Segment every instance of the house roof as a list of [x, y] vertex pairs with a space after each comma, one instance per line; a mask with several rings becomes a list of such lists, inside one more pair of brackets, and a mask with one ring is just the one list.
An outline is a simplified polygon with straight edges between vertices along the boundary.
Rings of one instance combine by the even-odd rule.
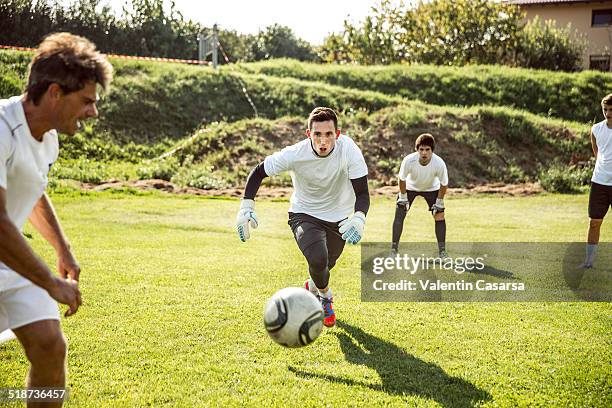
[[601, 3], [605, 3], [605, 1], [589, 0], [507, 0], [506, 3], [518, 5], [526, 5], [524, 6], [533, 5], [556, 4], [579, 3], [595, 3], [593, 2]]

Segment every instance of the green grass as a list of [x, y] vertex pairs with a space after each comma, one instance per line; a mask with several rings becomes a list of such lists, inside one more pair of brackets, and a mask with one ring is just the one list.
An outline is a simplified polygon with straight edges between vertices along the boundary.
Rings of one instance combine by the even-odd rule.
[[[287, 202], [258, 201], [257, 208], [261, 225], [247, 244], [239, 243], [232, 226], [239, 202], [188, 197], [172, 197], [159, 194], [96, 193], [82, 194], [73, 192], [52, 197], [83, 269], [81, 286], [85, 303], [76, 316], [61, 321], [69, 341], [69, 384], [72, 394], [68, 406], [415, 406], [611, 406], [610, 390], [612, 349], [610, 341], [612, 307], [605, 303], [360, 303], [359, 247], [347, 248], [331, 275], [340, 325], [324, 332], [316, 342], [304, 349], [288, 350], [274, 344], [262, 328], [262, 307], [269, 296], [281, 287], [301, 285], [306, 275], [306, 263], [294, 243], [286, 221]], [[544, 195], [530, 198], [451, 198], [447, 199], [448, 241], [583, 241], [587, 226], [587, 195]], [[21, 386], [28, 365], [17, 342], [0, 345], [0, 386]], [[393, 201], [375, 198], [366, 227], [366, 241], [386, 241], [390, 235]], [[421, 199], [408, 214], [404, 241], [434, 240], [433, 224]], [[53, 254], [36, 233], [31, 245], [50, 262]], [[612, 241], [612, 228], [604, 223], [602, 241]]]
[[440, 66], [416, 64], [401, 64], [382, 66], [366, 66], [307, 63], [284, 59], [264, 61], [225, 66], [224, 70], [235, 70], [278, 77], [289, 77], [309, 81], [319, 81], [349, 88], [375, 91], [391, 95], [398, 95], [412, 100], [418, 99], [431, 104], [463, 106], [488, 105], [505, 106], [521, 109], [543, 116], [562, 118], [585, 123], [599, 117], [600, 101], [612, 84], [612, 76], [608, 73], [589, 71], [570, 73], [518, 68], [495, 65], [474, 65], [462, 67]]

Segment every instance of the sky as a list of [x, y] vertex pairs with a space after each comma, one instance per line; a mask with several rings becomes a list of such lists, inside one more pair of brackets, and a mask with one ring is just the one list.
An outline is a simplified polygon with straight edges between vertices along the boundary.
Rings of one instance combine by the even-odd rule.
[[[175, 8], [182, 12], [184, 17], [211, 27], [216, 23], [223, 29], [233, 30], [245, 34], [254, 34], [270, 25], [276, 23], [290, 27], [297, 36], [315, 45], [320, 45], [328, 34], [342, 31], [345, 18], [355, 22], [361, 21], [369, 14], [371, 7], [380, 4], [378, 0], [255, 0], [248, 1], [234, 0], [175, 0]], [[102, 0], [102, 3], [110, 4], [119, 16], [126, 0]]]

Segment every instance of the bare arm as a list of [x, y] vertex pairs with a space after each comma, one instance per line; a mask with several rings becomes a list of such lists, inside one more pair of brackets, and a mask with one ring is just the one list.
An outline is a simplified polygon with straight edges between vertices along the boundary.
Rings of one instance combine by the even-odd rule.
[[75, 313], [81, 303], [81, 296], [76, 282], [69, 281], [53, 276], [49, 268], [32, 250], [8, 215], [6, 208], [6, 190], [0, 186], [0, 238], [0, 260], [12, 270], [28, 279], [36, 285], [46, 290], [52, 298], [61, 303], [66, 304], [70, 307], [64, 315], [69, 316]]
[[25, 277], [37, 285], [48, 291], [55, 285], [54, 278], [49, 269], [40, 258], [37, 257], [23, 237], [18, 229], [9, 217], [6, 210], [6, 190], [0, 187], [0, 235], [2, 238], [0, 241], [0, 261], [19, 274]]
[[399, 181], [399, 185], [400, 191], [403, 195], [404, 194], [407, 192], [406, 187], [406, 181], [400, 179]]
[[45, 192], [39, 200], [33, 210], [29, 219], [32, 224], [53, 247], [56, 251], [58, 258], [58, 271], [63, 278], [69, 277], [78, 282], [80, 272], [80, 268], [70, 249], [70, 245], [62, 229], [58, 218], [49, 198]]
[[437, 198], [442, 199], [444, 199], [444, 197], [447, 191], [448, 187], [449, 186], [445, 186], [441, 185], [439, 190]]
[[593, 152], [595, 157], [597, 157], [598, 153], [598, 148], [595, 137], [594, 136], [592, 132], [591, 132], [590, 136], [592, 147]]
[[46, 192], [38, 201], [31, 214], [29, 219], [32, 224], [41, 234], [54, 248], [58, 252], [69, 250], [70, 246], [64, 234], [51, 202]]

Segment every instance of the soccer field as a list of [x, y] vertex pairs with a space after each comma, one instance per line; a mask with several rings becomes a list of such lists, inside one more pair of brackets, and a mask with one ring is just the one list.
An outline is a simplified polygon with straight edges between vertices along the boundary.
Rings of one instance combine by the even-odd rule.
[[[295, 244], [287, 223], [288, 202], [257, 201], [260, 225], [248, 243], [240, 243], [233, 227], [239, 201], [148, 194], [102, 193], [81, 196], [77, 194], [55, 195], [53, 200], [82, 267], [83, 306], [75, 316], [62, 321], [69, 343], [69, 406], [105, 407], [110, 406], [432, 406], [455, 407], [482, 406], [612, 406], [612, 306], [608, 303], [364, 303], [360, 301], [359, 247], [347, 247], [330, 277], [339, 324], [325, 331], [315, 343], [302, 349], [284, 349], [271, 341], [262, 326], [262, 312], [265, 301], [280, 288], [301, 285], [307, 275], [306, 263]], [[448, 241], [519, 241], [523, 242], [584, 241], [588, 222], [586, 195], [542, 195], [528, 198], [494, 197], [462, 198], [450, 197], [447, 201]], [[28, 364], [17, 341], [0, 344], [0, 387], [22, 387]], [[388, 241], [395, 207], [392, 199], [374, 198], [366, 225], [365, 241]], [[435, 241], [433, 223], [422, 199], [417, 201], [407, 217], [403, 241]], [[53, 252], [35, 233], [30, 244], [53, 265]], [[601, 241], [612, 241], [612, 225], [603, 223]]]

